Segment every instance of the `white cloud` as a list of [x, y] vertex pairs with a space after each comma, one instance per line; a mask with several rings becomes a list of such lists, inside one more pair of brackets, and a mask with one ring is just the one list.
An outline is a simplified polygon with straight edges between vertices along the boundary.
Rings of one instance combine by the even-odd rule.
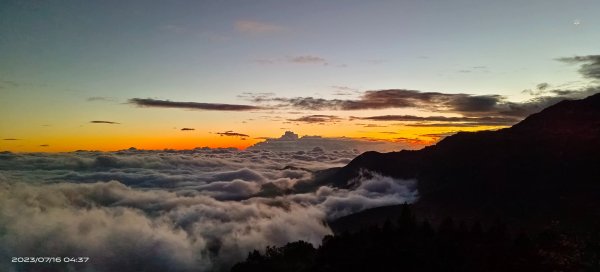
[[[401, 142], [390, 142], [382, 140], [357, 139], [353, 138], [341, 137], [333, 138], [317, 136], [305, 136], [301, 137], [290, 131], [287, 132], [279, 138], [272, 138], [256, 144], [250, 147], [249, 150], [268, 150], [277, 152], [282, 151], [297, 151], [318, 152], [318, 150], [333, 151], [339, 151], [354, 152], [357, 156], [359, 152], [372, 151], [378, 151], [383, 152], [396, 151], [404, 149], [414, 149], [409, 144]], [[303, 157], [311, 159], [322, 157], [312, 154], [308, 156]]]
[[[226, 269], [234, 263], [243, 259], [251, 249], [263, 249], [268, 245], [280, 245], [301, 239], [318, 245], [324, 235], [332, 233], [324, 221], [354, 212], [378, 206], [414, 201], [417, 196], [414, 180], [397, 180], [371, 173], [356, 180], [354, 190], [320, 187], [315, 192], [279, 194], [267, 197], [260, 192], [266, 188], [288, 191], [299, 181], [309, 182], [313, 171], [343, 165], [357, 154], [351, 151], [276, 152], [263, 150], [242, 151], [206, 148], [186, 151], [154, 151], [82, 152], [53, 154], [41, 153], [17, 154], [6, 152], [0, 155], [0, 259], [6, 260], [13, 256], [90, 256], [91, 262], [77, 267], [78, 270], [97, 271], [129, 270], [134, 271], [210, 271]], [[15, 269], [12, 264], [0, 262], [0, 271], [10, 271]]]

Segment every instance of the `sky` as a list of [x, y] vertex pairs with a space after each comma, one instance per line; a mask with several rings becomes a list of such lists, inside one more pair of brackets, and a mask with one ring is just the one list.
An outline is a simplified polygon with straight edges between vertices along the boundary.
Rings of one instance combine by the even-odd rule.
[[0, 150], [21, 152], [26, 151], [118, 150], [133, 147], [144, 149], [188, 149], [201, 146], [246, 148], [267, 138], [277, 138], [288, 130], [303, 135], [395, 142], [416, 147], [432, 144], [449, 133], [506, 127], [561, 98], [578, 98], [590, 93], [598, 78], [584, 70], [600, 63], [596, 55], [600, 41], [600, 2], [596, 1], [341, 1], [7, 1], [0, 4]]

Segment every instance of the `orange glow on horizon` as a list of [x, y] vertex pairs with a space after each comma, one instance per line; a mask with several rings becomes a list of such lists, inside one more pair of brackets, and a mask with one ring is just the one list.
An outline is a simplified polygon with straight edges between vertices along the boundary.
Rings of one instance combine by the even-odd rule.
[[[23, 152], [67, 152], [81, 150], [116, 151], [126, 149], [133, 147], [137, 149], [150, 150], [161, 150], [165, 149], [186, 150], [202, 147], [219, 148], [226, 148], [231, 147], [239, 149], [244, 149], [260, 140], [248, 139], [244, 140], [238, 139], [227, 139], [227, 136], [214, 136], [209, 138], [201, 137], [194, 138], [188, 137], [184, 138], [178, 137], [107, 137], [104, 138], [92, 137], [85, 138], [81, 137], [67, 137], [56, 139], [46, 139], [45, 141], [25, 140], [15, 141], [9, 145], [4, 142], [0, 147], [0, 151]], [[33, 141], [46, 143], [41, 145], [32, 143]]]
[[[149, 136], [145, 135], [134, 136], [130, 135], [92, 135], [55, 137], [42, 137], [11, 141], [0, 141], [0, 151], [23, 152], [66, 152], [80, 150], [117, 151], [132, 147], [145, 150], [161, 150], [165, 149], [188, 150], [200, 147], [221, 148], [233, 147], [242, 150], [264, 140], [251, 137], [223, 136], [208, 133], [190, 133], [182, 132], [173, 134]], [[320, 130], [322, 137], [337, 138], [343, 137], [360, 140], [373, 141], [382, 141], [408, 144], [410, 149], [417, 149], [436, 143], [449, 133], [460, 131], [475, 131], [497, 129], [502, 127], [445, 127], [441, 128], [411, 127], [402, 126], [368, 130], [368, 131], [357, 130], [352, 126], [330, 126], [315, 125], [311, 126], [305, 126], [299, 131], [305, 131], [299, 136], [314, 135]], [[254, 133], [254, 135], [267, 135], [273, 138], [277, 138], [284, 133], [281, 129], [263, 134]]]

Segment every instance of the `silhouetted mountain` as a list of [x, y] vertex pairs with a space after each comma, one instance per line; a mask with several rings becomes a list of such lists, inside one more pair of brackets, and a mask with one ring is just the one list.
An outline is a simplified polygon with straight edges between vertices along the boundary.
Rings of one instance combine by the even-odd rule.
[[344, 188], [357, 186], [355, 178], [365, 174], [365, 170], [402, 179], [417, 179], [421, 197], [414, 205], [399, 205], [374, 208], [340, 218], [329, 224], [336, 235], [325, 237], [318, 249], [303, 241], [293, 242], [281, 247], [267, 247], [263, 254], [255, 250], [249, 254], [247, 260], [234, 265], [232, 271], [501, 271], [598, 271], [600, 264], [600, 164], [600, 93], [582, 100], [561, 102], [527, 118], [513, 127], [500, 130], [456, 134], [422, 150], [386, 153], [368, 152], [357, 157], [346, 166], [317, 172], [313, 181], [300, 184], [294, 190], [310, 190], [326, 184]]
[[[417, 178], [420, 198], [415, 205], [417, 213], [435, 221], [448, 215], [467, 220], [476, 219], [492, 221], [498, 219], [513, 225], [529, 227], [552, 224], [559, 224], [566, 227], [587, 228], [597, 226], [600, 221], [600, 93], [581, 100], [563, 101], [530, 116], [512, 127], [495, 131], [462, 132], [446, 138], [435, 145], [416, 151], [404, 151], [387, 153], [367, 152], [360, 155], [344, 167], [324, 177], [328, 182], [319, 179], [319, 183], [328, 183], [341, 187], [352, 187], [351, 181], [363, 169], [402, 179]], [[374, 209], [363, 213], [365, 220], [352, 219], [367, 225], [376, 217], [384, 217], [390, 214]], [[377, 212], [378, 216], [365, 214]]]

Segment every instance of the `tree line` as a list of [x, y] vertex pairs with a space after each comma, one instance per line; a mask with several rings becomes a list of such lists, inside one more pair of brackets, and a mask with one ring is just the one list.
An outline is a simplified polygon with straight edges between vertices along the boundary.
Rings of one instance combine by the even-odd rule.
[[534, 233], [512, 232], [503, 223], [497, 223], [487, 228], [476, 222], [469, 225], [463, 222], [456, 222], [451, 218], [447, 218], [434, 228], [428, 221], [417, 222], [409, 204], [405, 204], [396, 222], [389, 220], [381, 226], [372, 226], [353, 233], [348, 232], [338, 235], [329, 235], [324, 237], [320, 246], [316, 248], [310, 243], [303, 241], [292, 242], [280, 247], [268, 246], [263, 253], [257, 250], [250, 252], [246, 260], [235, 265], [231, 272], [310, 271], [495, 271], [600, 271], [600, 232], [574, 235], [561, 232], [551, 226]]

